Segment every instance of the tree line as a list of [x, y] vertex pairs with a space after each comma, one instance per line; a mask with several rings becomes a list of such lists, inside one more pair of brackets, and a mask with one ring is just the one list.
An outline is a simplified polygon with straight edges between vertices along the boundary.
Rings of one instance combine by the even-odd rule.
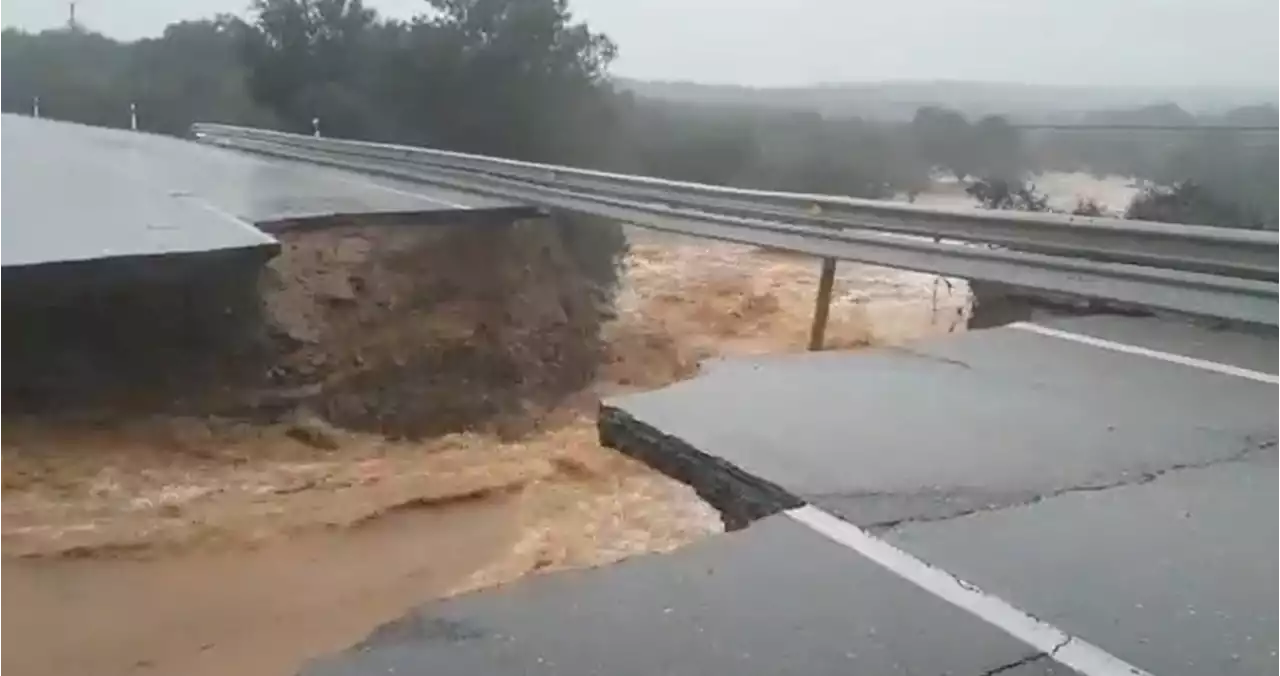
[[[1082, 122], [1088, 125], [1140, 125], [1171, 128], [1166, 130], [1043, 131], [1035, 133], [1029, 141], [1043, 168], [1137, 177], [1151, 184], [1128, 208], [1127, 216], [1149, 220], [1169, 220], [1247, 228], [1277, 229], [1280, 175], [1277, 171], [1279, 158], [1276, 128], [1280, 112], [1271, 104], [1240, 107], [1218, 115], [1195, 115], [1174, 104], [1168, 103], [1123, 110], [1098, 111], [1085, 116]], [[1231, 128], [1257, 128], [1252, 131]]]
[[[924, 191], [938, 170], [979, 185], [1008, 184], [1016, 194], [1029, 174], [1044, 168], [1132, 175], [1175, 191], [1189, 185], [1196, 205], [1211, 199], [1215, 208], [1163, 209], [1166, 220], [1214, 219], [1223, 226], [1276, 228], [1276, 137], [1258, 141], [1211, 133], [1159, 137], [1029, 134], [997, 115], [974, 120], [941, 106], [923, 106], [908, 124], [741, 105], [666, 101], [638, 96], [614, 86], [608, 74], [618, 46], [572, 14], [567, 0], [424, 0], [423, 12], [409, 21], [382, 17], [358, 0], [254, 0], [245, 19], [227, 15], [170, 24], [159, 37], [120, 43], [78, 25], [33, 34], [14, 29], [3, 31], [3, 110], [29, 114], [37, 101], [43, 116], [105, 126], [128, 127], [130, 103], [137, 104], [140, 129], [183, 136], [196, 120], [310, 132], [316, 117], [325, 135], [402, 143], [738, 186], [884, 197]], [[1239, 115], [1276, 121], [1276, 109], [1240, 110]], [[1137, 116], [1174, 114], [1160, 107]]]
[[676, 103], [638, 97], [613, 85], [607, 70], [617, 51], [611, 39], [574, 18], [566, 0], [424, 0], [424, 13], [408, 21], [383, 18], [357, 0], [254, 0], [245, 20], [227, 15], [172, 24], [157, 38], [121, 43], [78, 26], [32, 34], [13, 29], [4, 30], [3, 106], [6, 112], [30, 113], [36, 98], [43, 116], [106, 126], [127, 127], [130, 103], [136, 103], [142, 130], [181, 135], [197, 120], [311, 132], [316, 117], [325, 135], [403, 143], [737, 185], [883, 196], [927, 180], [927, 170], [904, 149], [905, 135], [897, 126], [855, 119], [827, 119], [815, 113]]

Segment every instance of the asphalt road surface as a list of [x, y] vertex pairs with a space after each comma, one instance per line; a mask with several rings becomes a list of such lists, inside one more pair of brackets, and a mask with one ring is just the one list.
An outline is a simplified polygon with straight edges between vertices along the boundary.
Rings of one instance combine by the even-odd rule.
[[233, 152], [170, 137], [5, 114], [2, 119], [3, 167], [3, 266], [269, 246], [275, 241], [253, 226], [269, 222], [334, 215], [420, 212], [514, 206], [500, 200]]
[[629, 416], [772, 483], [816, 507], [864, 529], [1136, 667], [1158, 674], [1276, 672], [1276, 335], [1252, 335], [1154, 319], [1096, 317], [976, 332], [901, 348], [854, 354], [831, 353], [720, 364], [700, 379], [616, 402]]
[[431, 604], [384, 626], [344, 654], [318, 661], [303, 671], [309, 676], [396, 674], [653, 676], [659, 674], [720, 676], [726, 674], [984, 674], [1021, 665], [1012, 675], [1069, 673], [1016, 640], [923, 591], [781, 514], [742, 530], [698, 543], [670, 555], [649, 555], [601, 569], [538, 576], [509, 587]]
[[896, 348], [731, 361], [712, 365], [694, 380], [608, 402], [602, 417], [625, 418], [657, 452], [687, 453], [705, 467], [684, 477], [715, 501], [726, 499], [726, 472], [761, 482], [760, 495], [776, 497], [773, 513], [740, 530], [669, 555], [650, 556], [600, 570], [543, 576], [523, 583], [426, 606], [385, 627], [351, 650], [313, 664], [304, 673], [680, 674], [1273, 674], [1277, 672], [1277, 345], [1274, 331], [1250, 334], [1151, 318], [1092, 317], [978, 331]]

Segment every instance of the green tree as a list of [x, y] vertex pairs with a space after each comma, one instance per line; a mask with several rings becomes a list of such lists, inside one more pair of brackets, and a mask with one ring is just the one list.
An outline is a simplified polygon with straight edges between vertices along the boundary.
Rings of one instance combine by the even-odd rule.
[[253, 101], [246, 86], [245, 71], [239, 58], [232, 19], [225, 17], [212, 20], [184, 21], [169, 25], [160, 38], [140, 40], [130, 46], [129, 98], [137, 103], [141, 127], [149, 131], [180, 135], [186, 134], [191, 124], [198, 121], [221, 122], [272, 127], [277, 123], [272, 115]]
[[1072, 215], [1092, 217], [1099, 217], [1107, 215], [1106, 211], [1101, 203], [1090, 197], [1081, 197], [1076, 199], [1076, 203], [1071, 212]]
[[1224, 200], [1205, 187], [1190, 181], [1185, 181], [1170, 187], [1155, 187], [1145, 190], [1134, 197], [1126, 211], [1125, 218], [1172, 223], [1178, 223], [1254, 229], [1275, 229], [1275, 222], [1268, 223], [1242, 205]]
[[983, 176], [1011, 181], [1017, 181], [1026, 170], [1027, 160], [1023, 150], [1021, 133], [1002, 116], [991, 115], [982, 118], [972, 126], [972, 139], [970, 143], [974, 172]]
[[1050, 211], [1047, 195], [1037, 192], [1034, 185], [1020, 180], [1011, 180], [996, 178], [974, 180], [966, 189], [966, 193], [975, 199], [983, 208], [1001, 210], [1011, 210], [1033, 212], [1043, 212]]
[[425, 120], [437, 142], [472, 151], [539, 160], [579, 158], [588, 153], [609, 123], [607, 68], [617, 52], [613, 42], [572, 17], [566, 0], [428, 0], [433, 12], [411, 25], [407, 39], [414, 56], [400, 74], [416, 85], [402, 88], [406, 114]]
[[247, 81], [249, 90], [256, 101], [272, 110], [290, 130], [310, 131], [312, 118], [320, 117], [329, 131], [342, 136], [364, 136], [368, 130], [367, 110], [362, 104], [366, 98], [360, 90], [365, 62], [363, 48], [369, 32], [376, 20], [376, 14], [363, 6], [361, 0], [255, 0], [251, 8], [252, 21], [235, 25], [248, 74]]
[[130, 43], [117, 42], [81, 27], [31, 34], [6, 28], [2, 44], [6, 75], [3, 79], [4, 111], [31, 114], [33, 99], [39, 97], [42, 116], [104, 126], [123, 127], [130, 126], [130, 103], [136, 104], [141, 129], [149, 131], [185, 135], [191, 123], [200, 120], [271, 126], [275, 120], [248, 95], [234, 37], [226, 19], [172, 23], [161, 36]]
[[911, 127], [920, 157], [934, 166], [947, 170], [961, 180], [973, 173], [975, 169], [973, 141], [974, 137], [970, 124], [960, 113], [943, 107], [927, 106], [918, 109], [911, 123]]
[[1, 85], [4, 111], [31, 113], [35, 97], [39, 97], [41, 112], [44, 116], [95, 125], [121, 127], [129, 125], [128, 91], [130, 56], [127, 47], [99, 34], [79, 29], [61, 29], [32, 34], [13, 29], [5, 29], [0, 44], [3, 50], [4, 74]]

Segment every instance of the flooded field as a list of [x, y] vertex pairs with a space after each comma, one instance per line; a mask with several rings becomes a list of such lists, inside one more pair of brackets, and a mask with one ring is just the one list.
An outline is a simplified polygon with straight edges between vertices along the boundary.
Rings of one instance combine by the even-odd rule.
[[[1029, 178], [1037, 191], [1047, 196], [1049, 208], [1069, 213], [1081, 199], [1093, 200], [1111, 216], [1120, 217], [1141, 188], [1134, 179], [1118, 176], [1097, 177], [1083, 172], [1046, 172]], [[975, 200], [964, 192], [964, 186], [952, 179], [935, 182], [933, 188], [918, 195], [915, 202], [919, 204], [952, 209], [975, 209], [979, 207]]]

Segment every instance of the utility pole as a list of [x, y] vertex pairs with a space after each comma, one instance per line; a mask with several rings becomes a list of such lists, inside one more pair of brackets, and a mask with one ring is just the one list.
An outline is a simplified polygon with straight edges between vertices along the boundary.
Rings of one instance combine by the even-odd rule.
[[136, 111], [136, 104], [132, 102], [129, 104], [130, 110], [130, 116], [131, 130], [137, 131], [138, 127], [138, 123]]
[[69, 11], [68, 28], [75, 31], [78, 27], [76, 19], [76, 2], [69, 2]]
[[38, 96], [34, 96], [33, 99], [32, 114], [34, 118], [40, 118], [40, 100]]

